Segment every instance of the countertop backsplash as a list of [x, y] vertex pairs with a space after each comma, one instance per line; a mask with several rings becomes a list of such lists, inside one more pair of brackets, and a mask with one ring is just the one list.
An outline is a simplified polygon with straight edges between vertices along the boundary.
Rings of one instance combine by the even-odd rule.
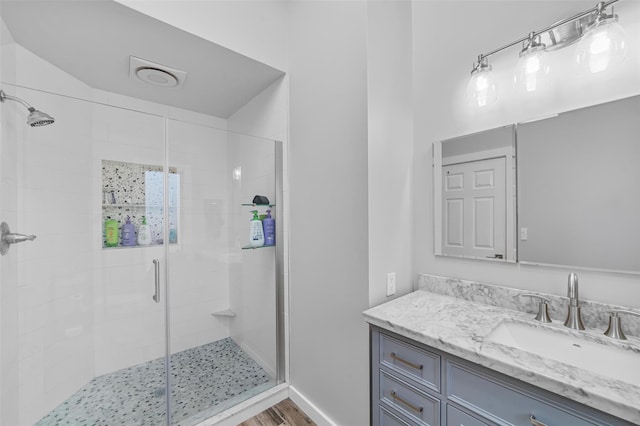
[[[552, 319], [562, 321], [566, 319], [569, 301], [567, 297], [476, 282], [427, 274], [418, 274], [417, 289], [452, 297], [460, 298], [466, 300], [523, 312], [528, 312], [535, 316], [538, 311], [538, 300], [530, 297], [521, 297], [522, 294], [535, 294], [546, 298], [550, 300], [549, 312]], [[582, 318], [586, 328], [606, 331], [610, 319], [606, 311], [613, 309], [625, 309], [640, 313], [640, 310], [616, 305], [607, 304], [586, 300], [580, 300]], [[623, 332], [628, 336], [640, 337], [640, 318], [629, 315], [621, 315]]]

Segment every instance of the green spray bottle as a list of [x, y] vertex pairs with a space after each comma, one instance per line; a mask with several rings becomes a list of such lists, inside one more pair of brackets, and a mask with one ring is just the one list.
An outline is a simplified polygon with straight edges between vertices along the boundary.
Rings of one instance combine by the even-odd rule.
[[253, 213], [253, 217], [250, 222], [249, 241], [250, 246], [255, 247], [259, 247], [264, 245], [264, 232], [262, 222], [259, 217], [257, 209], [250, 212]]

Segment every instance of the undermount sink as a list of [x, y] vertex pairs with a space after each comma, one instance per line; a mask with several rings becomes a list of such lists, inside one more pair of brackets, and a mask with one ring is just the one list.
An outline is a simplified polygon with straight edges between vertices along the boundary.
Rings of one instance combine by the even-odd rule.
[[637, 386], [640, 381], [640, 349], [632, 345], [615, 341], [607, 342], [607, 337], [598, 337], [582, 332], [576, 332], [548, 326], [515, 321], [503, 320], [485, 337], [485, 342], [498, 344], [557, 361], [572, 366], [588, 370], [599, 375], [633, 384]]

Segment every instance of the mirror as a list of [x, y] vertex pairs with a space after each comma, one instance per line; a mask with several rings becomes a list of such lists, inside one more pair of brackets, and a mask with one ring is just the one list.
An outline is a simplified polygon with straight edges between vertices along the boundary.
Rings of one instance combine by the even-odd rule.
[[517, 125], [518, 171], [518, 225], [520, 232], [518, 247], [518, 260], [524, 263], [558, 265], [603, 270], [640, 273], [640, 138], [640, 96], [624, 99], [564, 113], [552, 118]]
[[[563, 113], [550, 118], [508, 126], [437, 142], [433, 144], [435, 254], [469, 258], [631, 273], [640, 273], [640, 191], [637, 187], [640, 176], [640, 95]], [[504, 246], [504, 258], [499, 257]]]
[[435, 143], [433, 147], [435, 242], [435, 254], [440, 255], [508, 262], [516, 262], [515, 218], [515, 126], [511, 125], [482, 132], [451, 139]]

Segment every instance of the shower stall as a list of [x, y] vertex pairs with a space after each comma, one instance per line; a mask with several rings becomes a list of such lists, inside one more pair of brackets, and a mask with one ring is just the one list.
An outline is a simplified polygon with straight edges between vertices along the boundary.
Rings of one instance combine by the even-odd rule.
[[[0, 221], [6, 223], [6, 249], [0, 259], [0, 424], [13, 425], [178, 425], [196, 425], [284, 382], [284, 245], [282, 220], [283, 148], [281, 142], [228, 130], [226, 120], [88, 87], [19, 44], [3, 21], [0, 84]], [[249, 225], [253, 209], [263, 216], [269, 209], [276, 222], [275, 245], [256, 247], [249, 246]], [[26, 124], [32, 105], [50, 115], [46, 126], [32, 127]], [[37, 85], [27, 70], [35, 70], [48, 81]], [[255, 205], [256, 194], [267, 198]]]

